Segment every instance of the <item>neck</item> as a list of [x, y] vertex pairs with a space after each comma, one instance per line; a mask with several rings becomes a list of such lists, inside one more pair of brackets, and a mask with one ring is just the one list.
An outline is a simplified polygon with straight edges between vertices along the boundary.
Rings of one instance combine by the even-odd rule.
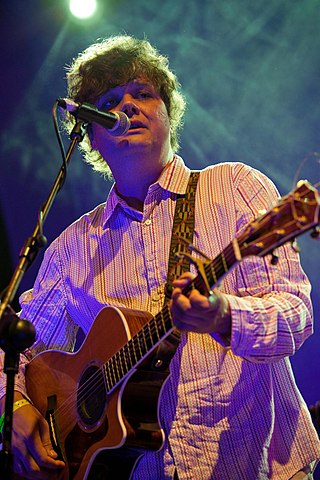
[[163, 171], [171, 162], [172, 157], [162, 164], [160, 163], [156, 166], [150, 161], [147, 165], [143, 164], [140, 168], [138, 164], [131, 163], [130, 168], [125, 169], [125, 175], [123, 170], [117, 176], [114, 171], [114, 177], [118, 194], [122, 198], [128, 203], [128, 205], [140, 211], [143, 211], [144, 202], [150, 186], [157, 181]]
[[149, 186], [156, 182], [160, 175], [161, 171], [152, 176], [148, 176], [135, 172], [135, 174], [132, 172], [126, 172], [118, 181], [115, 177], [118, 195], [126, 201], [128, 205], [140, 211], [143, 211], [144, 202], [148, 192]]
[[133, 196], [129, 196], [121, 194], [117, 189], [117, 191], [118, 195], [123, 199], [124, 199], [129, 206], [138, 211], [143, 212], [144, 204], [144, 198], [142, 201], [140, 198]]

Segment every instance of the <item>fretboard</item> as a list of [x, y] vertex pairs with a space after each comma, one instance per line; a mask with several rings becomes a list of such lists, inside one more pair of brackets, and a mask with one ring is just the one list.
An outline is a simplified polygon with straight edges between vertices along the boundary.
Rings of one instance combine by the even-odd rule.
[[[108, 392], [114, 389], [122, 380], [131, 371], [173, 331], [174, 326], [172, 322], [169, 306], [166, 304], [160, 312], [149, 320], [123, 347], [104, 364], [104, 370], [106, 387]], [[204, 272], [210, 288], [215, 287], [220, 280], [238, 263], [238, 257], [235, 252], [235, 245], [233, 241], [212, 261], [204, 264]], [[194, 288], [198, 289], [201, 293], [205, 291], [202, 277], [199, 273], [188, 287], [182, 292], [187, 294]]]

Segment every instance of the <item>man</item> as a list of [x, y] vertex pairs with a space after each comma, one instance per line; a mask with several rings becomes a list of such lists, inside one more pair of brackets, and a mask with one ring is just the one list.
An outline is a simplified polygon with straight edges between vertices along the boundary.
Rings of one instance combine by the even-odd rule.
[[[171, 374], [161, 393], [159, 415], [165, 437], [164, 446], [158, 452], [146, 451], [135, 468], [133, 479], [225, 480], [236, 479], [251, 480], [312, 478], [312, 471], [320, 453], [320, 445], [307, 408], [297, 389], [288, 360], [312, 332], [312, 320], [309, 283], [300, 266], [298, 255], [289, 244], [278, 248], [278, 264], [273, 266], [268, 258], [248, 257], [225, 276], [219, 287], [212, 292], [188, 287], [196, 269], [175, 281], [170, 306], [174, 323], [181, 333], [180, 343], [170, 365]], [[33, 289], [22, 296], [22, 317], [32, 320], [37, 330], [37, 342], [22, 360], [21, 373], [17, 380], [15, 400], [28, 397], [23, 381], [25, 365], [34, 353], [47, 349], [73, 350], [79, 326], [87, 334], [96, 316], [106, 304], [158, 314], [164, 303], [172, 226], [177, 199], [185, 194], [191, 172], [177, 155], [178, 139], [185, 103], [176, 78], [169, 69], [167, 60], [148, 43], [128, 36], [119, 36], [102, 41], [90, 47], [75, 59], [68, 72], [69, 97], [78, 103], [89, 102], [106, 111], [126, 113], [132, 123], [127, 134], [115, 136], [98, 124], [89, 125], [88, 135], [83, 144], [87, 161], [98, 171], [112, 175], [115, 183], [106, 202], [82, 217], [62, 233], [48, 248]], [[196, 194], [193, 245], [212, 259], [225, 249], [263, 209], [269, 210], [278, 201], [278, 194], [272, 183], [261, 173], [240, 163], [214, 165], [200, 172]], [[32, 404], [26, 403], [15, 411], [13, 440], [16, 471], [25, 478], [53, 478], [64, 465], [52, 449], [46, 422]], [[110, 342], [107, 325], [100, 335]]]

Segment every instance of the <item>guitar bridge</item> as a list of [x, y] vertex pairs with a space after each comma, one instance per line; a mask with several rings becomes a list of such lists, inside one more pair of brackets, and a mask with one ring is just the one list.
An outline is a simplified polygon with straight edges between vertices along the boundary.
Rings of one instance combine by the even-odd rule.
[[66, 462], [66, 460], [64, 456], [60, 445], [61, 443], [59, 438], [59, 434], [56, 421], [55, 412], [57, 408], [57, 399], [56, 395], [52, 395], [47, 398], [47, 408], [45, 417], [49, 427], [50, 438], [52, 446], [58, 456], [57, 459]]

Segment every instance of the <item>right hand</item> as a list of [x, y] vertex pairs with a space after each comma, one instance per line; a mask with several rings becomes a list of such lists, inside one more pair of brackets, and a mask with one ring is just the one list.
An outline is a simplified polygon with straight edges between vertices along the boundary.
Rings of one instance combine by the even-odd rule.
[[[36, 408], [32, 405], [28, 404], [16, 410], [13, 415], [12, 443], [13, 463], [13, 471], [19, 475], [22, 479], [39, 480], [55, 480], [59, 478], [65, 465], [65, 463], [57, 459], [57, 455], [52, 447], [49, 434], [49, 428], [46, 421]], [[14, 399], [24, 398], [20, 395]]]

